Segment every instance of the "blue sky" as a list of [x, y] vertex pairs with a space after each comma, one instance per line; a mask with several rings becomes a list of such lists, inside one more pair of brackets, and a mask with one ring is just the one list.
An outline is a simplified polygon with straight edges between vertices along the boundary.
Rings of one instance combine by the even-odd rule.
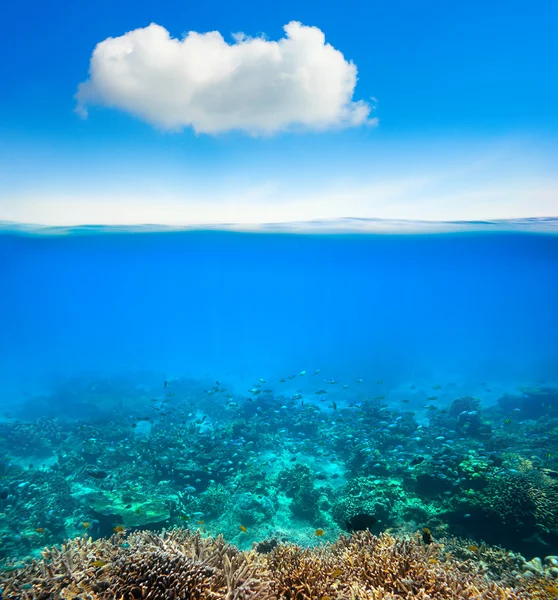
[[[555, 1], [468, 3], [389, 1], [370, 3], [287, 2], [265, 3], [110, 2], [103, 0], [94, 3], [42, 2], [13, 3], [2, 8], [5, 29], [0, 40], [2, 89], [0, 96], [0, 219], [53, 224], [149, 222], [180, 223], [285, 221], [347, 216], [392, 218], [459, 219], [553, 216], [558, 215], [558, 47], [554, 41], [558, 23], [558, 6]], [[135, 62], [143, 92], [128, 91], [123, 102], [117, 80], [96, 79], [86, 97], [87, 119], [76, 112], [76, 91], [87, 80], [93, 51], [99, 43], [156, 24], [180, 41], [187, 33], [218, 31], [230, 46], [236, 33], [273, 42], [285, 38], [284, 26], [294, 21], [319, 29], [337, 54], [324, 55], [323, 69], [309, 83], [306, 97], [296, 88], [260, 94], [260, 84], [276, 90], [277, 81], [284, 81], [283, 71], [271, 76], [267, 63], [253, 59], [250, 48], [239, 61], [242, 77], [228, 87], [226, 77], [207, 89], [199, 102], [205, 112], [191, 127], [187, 122], [200, 106], [180, 112], [181, 125], [160, 125], [168, 114], [167, 97], [190, 92], [173, 62], [162, 79], [158, 77], [158, 49], [147, 46], [147, 62]], [[335, 67], [353, 64], [359, 77], [342, 108], [318, 115], [330, 84], [333, 104], [344, 72], [335, 80]], [[208, 65], [205, 45], [198, 56], [200, 70], [220, 71], [227, 47]], [[287, 77], [308, 66], [296, 45], [287, 58], [294, 64]], [[211, 107], [218, 104], [228, 124], [218, 121]], [[367, 106], [371, 115], [357, 116], [357, 106]], [[235, 121], [238, 105], [247, 113]], [[150, 97], [159, 90], [163, 98]]]

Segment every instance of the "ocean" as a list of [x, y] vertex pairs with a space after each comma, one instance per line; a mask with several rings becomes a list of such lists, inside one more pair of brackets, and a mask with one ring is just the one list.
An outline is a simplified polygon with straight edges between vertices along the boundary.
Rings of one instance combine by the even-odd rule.
[[483, 545], [498, 545], [555, 569], [544, 557], [558, 555], [558, 235], [494, 232], [348, 234], [254, 233], [215, 231], [134, 232], [76, 231], [58, 235], [4, 232], [0, 238], [0, 554], [10, 575], [15, 562], [37, 559], [45, 546], [57, 546], [68, 538], [119, 539], [139, 531], [185, 529], [206, 538], [219, 536], [244, 551], [269, 542], [314, 547], [360, 529], [410, 538], [461, 540], [473, 557]]

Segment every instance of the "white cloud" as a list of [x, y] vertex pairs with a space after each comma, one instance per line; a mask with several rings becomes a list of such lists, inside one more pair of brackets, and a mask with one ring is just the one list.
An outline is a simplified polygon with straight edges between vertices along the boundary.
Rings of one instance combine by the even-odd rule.
[[370, 118], [371, 106], [365, 102], [352, 100], [357, 78], [356, 66], [345, 59], [342, 53], [326, 42], [322, 30], [293, 21], [285, 26], [285, 37], [276, 42], [237, 34], [229, 45], [218, 31], [205, 33], [189, 32], [183, 40], [172, 38], [166, 29], [153, 23], [147, 27], [134, 30], [116, 38], [107, 38], [96, 46], [90, 61], [89, 80], [79, 85], [76, 97], [78, 102], [77, 111], [86, 116], [88, 106], [96, 104], [124, 110], [162, 129], [177, 130], [191, 126], [196, 132], [213, 134], [233, 130], [269, 134], [292, 128], [319, 130], [335, 127], [346, 127], [375, 123], [376, 119]]

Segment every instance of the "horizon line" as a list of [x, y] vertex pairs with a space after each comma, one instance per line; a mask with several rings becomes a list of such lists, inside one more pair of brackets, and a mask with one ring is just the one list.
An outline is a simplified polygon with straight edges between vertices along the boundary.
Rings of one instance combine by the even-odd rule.
[[471, 232], [536, 233], [558, 234], [558, 216], [503, 219], [453, 220], [419, 220], [349, 217], [330, 219], [316, 219], [305, 221], [266, 222], [258, 223], [199, 223], [177, 224], [154, 223], [136, 224], [108, 224], [80, 223], [69, 225], [51, 225], [0, 220], [0, 234], [43, 235], [87, 235], [120, 233], [204, 232], [204, 231], [248, 233], [334, 234], [358, 233], [411, 234]]

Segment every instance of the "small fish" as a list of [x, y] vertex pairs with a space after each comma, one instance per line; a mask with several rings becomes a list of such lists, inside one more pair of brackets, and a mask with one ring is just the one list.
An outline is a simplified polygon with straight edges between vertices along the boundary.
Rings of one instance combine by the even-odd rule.
[[45, 528], [43, 527], [39, 527], [35, 529], [35, 532], [39, 534], [41, 534], [45, 532]]
[[263, 384], [266, 383], [266, 380], [262, 378], [259, 378], [258, 381]]
[[115, 533], [121, 533], [125, 532], [125, 527], [122, 525], [118, 525], [112, 528]]
[[318, 375], [320, 373], [320, 369], [319, 368], [314, 371], [314, 375]]
[[286, 379], [281, 377], [278, 381], [281, 383], [285, 383], [286, 381]]
[[379, 385], [383, 384], [383, 381], [382, 380], [378, 380], [377, 379], [376, 384]]
[[401, 403], [408, 404], [411, 402], [407, 399], [403, 399], [402, 398]]
[[325, 380], [323, 381], [329, 384], [334, 385], [338, 383], [339, 382], [332, 378], [328, 379], [330, 380]]
[[436, 558], [432, 557], [430, 557], [428, 562], [431, 564], [438, 564], [439, 561]]
[[315, 535], [319, 537], [324, 535], [325, 533], [326, 532], [322, 529], [316, 529], [315, 531]]
[[439, 390], [437, 389], [441, 389], [441, 385], [437, 384], [436, 384], [432, 386], [432, 389]]
[[308, 371], [304, 370], [300, 372], [299, 375], [300, 376], [305, 376], [307, 372]]
[[86, 474], [97, 479], [103, 479], [107, 477], [108, 477], [108, 473], [102, 470], [93, 468], [93, 469], [85, 471]]
[[266, 393], [272, 393], [272, 390], [268, 388], [266, 389], [264, 389], [263, 392]]
[[200, 519], [201, 520], [198, 520], [197, 524], [200, 525], [204, 525], [204, 520]]
[[298, 393], [298, 394], [293, 395], [291, 399], [294, 400], [298, 400], [303, 398], [302, 394]]
[[342, 389], [348, 389], [349, 385], [348, 387], [348, 384], [344, 384], [342, 387]]
[[337, 406], [335, 402], [333, 401], [330, 407], [335, 411], [337, 411]]
[[506, 418], [504, 421], [504, 425], [510, 425], [512, 423], [512, 419], [510, 418]]
[[178, 515], [177, 518], [184, 521], [188, 521], [190, 519], [189, 515], [185, 515], [181, 514], [182, 515]]
[[363, 383], [363, 379], [359, 378], [360, 379], [356, 379], [356, 383]]
[[327, 394], [328, 392], [328, 391], [324, 389], [321, 389], [317, 391], [316, 390], [315, 394], [320, 395]]
[[252, 388], [248, 391], [250, 392], [254, 395], [257, 395], [261, 393], [261, 390], [259, 388], [253, 387], [255, 388]]
[[168, 383], [166, 379], [164, 382], [164, 388], [167, 388]]
[[287, 379], [292, 380], [296, 378], [296, 375], [291, 375], [287, 377]]
[[239, 528], [242, 532], [247, 532], [247, 528], [243, 525], [240, 525]]
[[474, 545], [468, 545], [467, 547], [469, 551], [477, 553], [479, 549], [478, 546]]
[[108, 564], [108, 562], [104, 560], [100, 559], [98, 559], [92, 563], [94, 567], [98, 567], [96, 568], [102, 567]]
[[553, 458], [553, 454], [551, 453], [546, 453], [545, 456], [545, 458], [549, 459]]
[[81, 523], [81, 524], [84, 529], [89, 529], [91, 525], [91, 523], [87, 521], [85, 521]]
[[342, 573], [342, 571], [340, 568], [333, 569], [335, 570], [331, 572], [331, 576], [335, 578], [339, 577]]
[[424, 544], [428, 545], [432, 543], [434, 541], [431, 534], [430, 529], [425, 527], [424, 529], [423, 527], [422, 538]]
[[430, 401], [434, 401], [437, 400], [437, 396], [430, 396], [426, 398], [428, 399], [426, 400]]

